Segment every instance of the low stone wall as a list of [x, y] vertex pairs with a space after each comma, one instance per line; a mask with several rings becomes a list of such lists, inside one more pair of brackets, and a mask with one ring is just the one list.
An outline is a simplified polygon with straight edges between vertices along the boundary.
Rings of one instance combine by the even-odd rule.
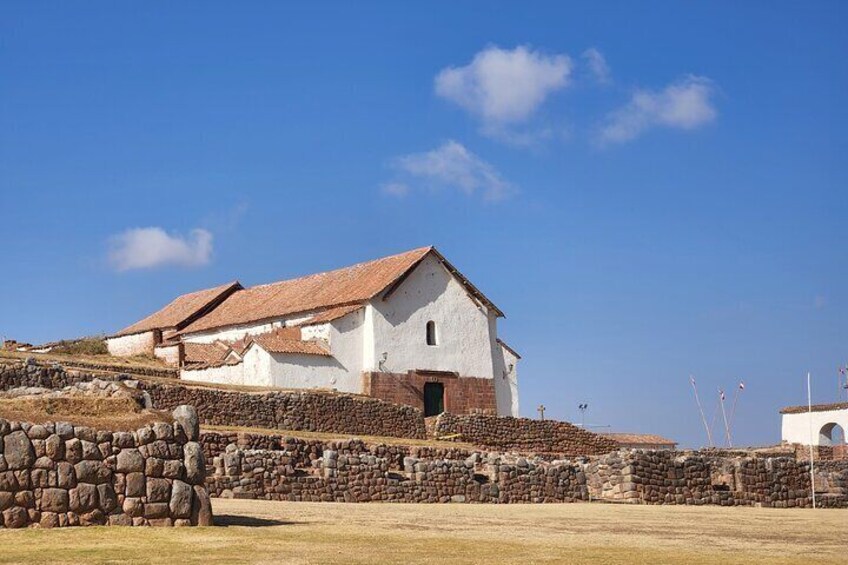
[[460, 415], [444, 413], [433, 418], [428, 424], [435, 436], [466, 442], [485, 448], [501, 451], [518, 451], [523, 453], [552, 454], [562, 457], [570, 457], [602, 454], [618, 449], [618, 444], [609, 438], [590, 432], [566, 422], [551, 420], [536, 420], [524, 418], [504, 417], [485, 415]]
[[[330, 442], [253, 434], [224, 434], [205, 432], [201, 440], [208, 462], [207, 488], [212, 496], [290, 501], [454, 503], [534, 503], [596, 500], [639, 504], [734, 505], [778, 507], [805, 507], [811, 505], [808, 466], [791, 458], [725, 457], [688, 452], [622, 450], [595, 457], [553, 461], [507, 453], [372, 444], [357, 440]], [[823, 507], [848, 507], [848, 463], [831, 461], [816, 468], [817, 503]]]
[[7, 528], [91, 525], [132, 525], [171, 526], [212, 525], [212, 514], [208, 494], [205, 488], [205, 465], [200, 444], [197, 419], [190, 407], [182, 407], [174, 413], [176, 423], [155, 423], [134, 432], [107, 432], [61, 422], [42, 424], [10, 422], [0, 419], [0, 525]]
[[[750, 457], [719, 457], [694, 453], [684, 453], [665, 451], [635, 451], [612, 453], [593, 459], [585, 469], [591, 496], [596, 499], [651, 504], [746, 506], [759, 506], [785, 508], [811, 506], [810, 479], [809, 464], [789, 457], [772, 458]], [[848, 507], [848, 464], [839, 462], [816, 468], [817, 504], [823, 507]]]
[[137, 365], [126, 365], [119, 363], [99, 362], [70, 358], [64, 358], [48, 354], [16, 353], [3, 352], [0, 356], [0, 373], [4, 367], [12, 367], [22, 364], [35, 367], [57, 367], [63, 371], [63, 367], [91, 371], [99, 371], [113, 373], [126, 373], [138, 376], [144, 376], [177, 379], [179, 375], [175, 368], [159, 367], [148, 367]]
[[411, 407], [396, 405], [376, 399], [340, 394], [305, 391], [278, 391], [262, 393], [250, 393], [207, 388], [155, 383], [142, 381], [141, 388], [149, 393], [156, 408], [168, 409], [181, 404], [190, 404], [196, 407], [202, 423], [209, 425], [243, 426], [264, 428], [411, 438], [426, 438], [426, 433], [422, 411]]

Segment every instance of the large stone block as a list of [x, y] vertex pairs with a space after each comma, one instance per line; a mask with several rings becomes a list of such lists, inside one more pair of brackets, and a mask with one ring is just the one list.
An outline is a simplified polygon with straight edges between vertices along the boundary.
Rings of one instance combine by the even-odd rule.
[[170, 501], [171, 491], [171, 485], [170, 480], [158, 478], [147, 478], [146, 484], [147, 490], [147, 498], [148, 502], [162, 502], [166, 503]]
[[50, 512], [61, 513], [69, 511], [69, 495], [67, 490], [56, 488], [47, 488], [42, 490], [42, 495], [40, 501], [40, 509], [45, 512]]
[[78, 463], [74, 466], [77, 481], [83, 483], [99, 484], [111, 481], [112, 472], [106, 467], [102, 461], [89, 460], [85, 460]]
[[33, 446], [30, 439], [24, 431], [20, 430], [9, 433], [4, 439], [4, 455], [8, 469], [15, 470], [28, 468], [35, 462], [35, 455]]
[[203, 484], [205, 476], [205, 464], [202, 447], [198, 442], [189, 442], [185, 444], [183, 451], [184, 453], [184, 460], [186, 479], [189, 483], [196, 484]]
[[97, 487], [95, 485], [86, 483], [79, 483], [76, 488], [69, 490], [69, 505], [71, 510], [78, 513], [83, 513], [97, 508], [99, 504]]
[[174, 480], [172, 486], [170, 505], [171, 515], [175, 518], [190, 518], [192, 507], [192, 501], [193, 491], [192, 486], [180, 480]]
[[6, 528], [21, 528], [27, 525], [29, 518], [29, 514], [25, 508], [17, 507], [13, 507], [3, 511], [3, 522]]
[[145, 463], [143, 457], [138, 449], [128, 448], [126, 449], [122, 449], [117, 455], [117, 464], [116, 471], [122, 473], [126, 473], [143, 472]]
[[192, 505], [191, 523], [198, 526], [213, 526], [213, 517], [211, 504], [208, 493], [205, 487], [198, 485], [193, 486], [194, 494]]
[[146, 496], [146, 484], [145, 475], [140, 472], [135, 473], [127, 473], [125, 480], [125, 495], [128, 497], [139, 497]]
[[98, 496], [100, 508], [107, 514], [113, 511], [117, 506], [117, 497], [112, 485], [108, 483], [97, 485]]
[[189, 441], [198, 441], [199, 437], [199, 419], [196, 411], [193, 406], [185, 405], [180, 405], [172, 413], [174, 419], [183, 429]]

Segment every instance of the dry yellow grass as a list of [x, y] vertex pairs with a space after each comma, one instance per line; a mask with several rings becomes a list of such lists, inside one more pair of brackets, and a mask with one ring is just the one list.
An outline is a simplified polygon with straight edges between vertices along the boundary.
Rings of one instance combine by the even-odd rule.
[[805, 564], [846, 563], [848, 556], [845, 534], [848, 512], [841, 510], [788, 510], [706, 507], [657, 507], [590, 504], [527, 505], [432, 505], [293, 503], [235, 500], [213, 500], [217, 527], [171, 529], [98, 527], [57, 530], [26, 530], [0, 531], [0, 562], [5, 563], [284, 563], [300, 564], [317, 563], [369, 564], [374, 563], [584, 563], [591, 564], [706, 563]]
[[0, 399], [0, 418], [12, 421], [24, 421], [34, 423], [42, 423], [63, 421], [78, 425], [113, 431], [132, 431], [154, 422], [172, 422], [171, 414], [165, 411], [143, 410], [132, 398], [120, 397], [108, 398], [78, 395], [53, 398], [26, 398]]

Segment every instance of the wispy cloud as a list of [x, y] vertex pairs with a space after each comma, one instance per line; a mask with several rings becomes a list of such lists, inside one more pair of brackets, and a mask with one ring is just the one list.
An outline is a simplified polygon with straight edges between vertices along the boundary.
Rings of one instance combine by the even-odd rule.
[[600, 84], [608, 84], [612, 82], [610, 68], [603, 54], [597, 49], [593, 47], [584, 51], [581, 56], [596, 82]]
[[[501, 176], [493, 166], [470, 151], [460, 143], [450, 140], [430, 151], [405, 155], [395, 159], [391, 165], [402, 174], [432, 189], [456, 189], [468, 195], [479, 193], [487, 200], [500, 200], [515, 192], [515, 187]], [[404, 182], [392, 182], [383, 185], [383, 192], [395, 196], [405, 196], [411, 189], [411, 185]]]
[[188, 267], [194, 267], [206, 265], [211, 261], [213, 235], [205, 229], [194, 229], [185, 237], [175, 234], [169, 234], [161, 227], [146, 227], [129, 229], [110, 238], [108, 259], [114, 269], [120, 272], [137, 269], [146, 269], [169, 265]]
[[597, 140], [601, 144], [620, 143], [632, 140], [654, 127], [665, 127], [686, 130], [692, 130], [715, 120], [718, 114], [712, 99], [715, 93], [714, 83], [707, 78], [690, 75], [667, 86], [661, 91], [638, 90], [627, 104], [609, 114], [600, 129]]
[[437, 95], [460, 106], [480, 120], [484, 134], [509, 141], [515, 139], [509, 132], [509, 127], [522, 124], [529, 120], [550, 94], [567, 87], [573, 66], [571, 59], [565, 54], [547, 55], [523, 45], [511, 50], [491, 46], [477, 53], [469, 64], [461, 67], [451, 67], [441, 70], [435, 78], [435, 91]]

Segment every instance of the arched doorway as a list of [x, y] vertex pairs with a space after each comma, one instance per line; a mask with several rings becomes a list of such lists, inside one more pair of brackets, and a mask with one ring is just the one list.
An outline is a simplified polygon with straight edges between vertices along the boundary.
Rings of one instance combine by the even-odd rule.
[[819, 432], [819, 445], [826, 446], [834, 446], [843, 445], [846, 443], [845, 438], [845, 430], [838, 424], [832, 422], [824, 425]]

